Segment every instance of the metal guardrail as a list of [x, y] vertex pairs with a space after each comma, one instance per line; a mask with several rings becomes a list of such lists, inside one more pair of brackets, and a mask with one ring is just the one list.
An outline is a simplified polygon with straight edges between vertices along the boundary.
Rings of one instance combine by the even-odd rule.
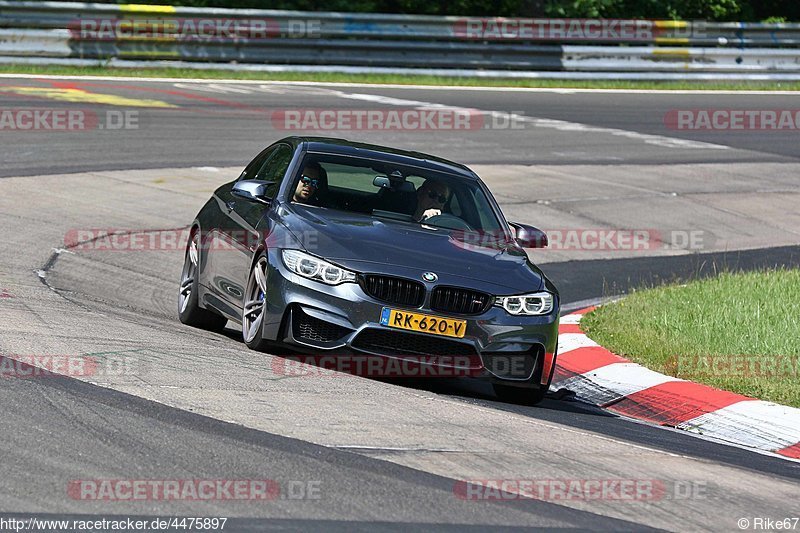
[[763, 72], [771, 73], [784, 72], [800, 73], [800, 50], [792, 49], [760, 49], [691, 48], [630, 47], [609, 47], [565, 46], [562, 61], [565, 70], [576, 71], [606, 71], [611, 64], [614, 70], [620, 72], [687, 71], [702, 72], [756, 73]]
[[[668, 21], [603, 21], [543, 19], [500, 19], [238, 9], [198, 8], [125, 4], [91, 4], [0, 0], [0, 56], [91, 59], [164, 60], [195, 62], [317, 66], [382, 67], [508, 71], [775, 73], [800, 73], [800, 24], [722, 23]], [[221, 30], [210, 23], [211, 31], [200, 31], [202, 21], [232, 21], [238, 31]]]

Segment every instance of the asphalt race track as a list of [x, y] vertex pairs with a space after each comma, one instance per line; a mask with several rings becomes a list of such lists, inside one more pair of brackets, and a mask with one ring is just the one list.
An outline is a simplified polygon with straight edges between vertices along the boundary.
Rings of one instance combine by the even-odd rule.
[[[634, 287], [713, 274], [718, 270], [800, 265], [800, 161], [796, 132], [674, 130], [664, 118], [672, 111], [714, 108], [761, 110], [793, 109], [797, 95], [451, 90], [210, 82], [100, 81], [0, 77], [0, 111], [80, 111], [89, 126], [68, 131], [0, 127], [0, 224], [0, 368], [17, 368], [29, 358], [90, 357], [101, 362], [101, 372], [73, 377], [0, 378], [5, 458], [0, 467], [0, 517], [78, 519], [89, 517], [228, 517], [226, 530], [305, 529], [401, 529], [484, 530], [489, 526], [611, 530], [736, 531], [738, 519], [799, 517], [800, 463], [616, 417], [557, 393], [535, 408], [498, 403], [485, 385], [464, 380], [388, 382], [341, 375], [286, 376], [279, 356], [248, 351], [234, 328], [219, 335], [184, 327], [176, 319], [177, 282], [183, 258], [182, 231], [217, 185], [234, 178], [257, 151], [278, 138], [295, 133], [325, 134], [429, 152], [469, 164], [484, 177], [509, 217], [558, 234], [568, 229], [630, 228], [656, 236], [647, 248], [559, 246], [530, 253], [560, 287], [566, 308], [620, 294]], [[479, 128], [457, 131], [300, 131], [287, 129], [274, 117], [288, 109], [353, 110], [470, 109], [484, 118]], [[281, 490], [274, 499], [224, 501], [95, 501], [77, 497], [69, 488], [81, 480], [272, 480]], [[459, 480], [533, 480], [559, 481], [648, 480], [664, 489], [654, 496], [625, 501], [614, 499], [477, 500], [462, 497]], [[89, 238], [110, 230], [158, 240], [159, 247], [112, 250]]]

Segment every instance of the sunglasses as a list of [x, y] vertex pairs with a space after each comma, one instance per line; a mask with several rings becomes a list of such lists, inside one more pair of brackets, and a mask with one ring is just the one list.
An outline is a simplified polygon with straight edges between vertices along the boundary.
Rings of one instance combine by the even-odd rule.
[[428, 197], [433, 200], [435, 200], [434, 199], [438, 201], [438, 203], [443, 204], [447, 201], [447, 197], [443, 195], [441, 195], [434, 191], [430, 191], [428, 194]]
[[309, 185], [314, 188], [318, 188], [318, 180], [306, 176], [302, 176], [301, 181], [304, 185]]

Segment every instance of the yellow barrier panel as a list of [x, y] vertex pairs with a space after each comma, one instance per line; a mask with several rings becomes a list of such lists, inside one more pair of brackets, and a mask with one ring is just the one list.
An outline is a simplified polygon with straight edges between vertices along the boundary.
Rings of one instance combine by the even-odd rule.
[[662, 20], [660, 21], [654, 21], [656, 28], [663, 29], [683, 29], [687, 28], [688, 24], [686, 21], [676, 21]]
[[123, 12], [144, 13], [169, 14], [173, 14], [177, 11], [174, 6], [151, 5], [141, 4], [122, 4], [118, 6]]

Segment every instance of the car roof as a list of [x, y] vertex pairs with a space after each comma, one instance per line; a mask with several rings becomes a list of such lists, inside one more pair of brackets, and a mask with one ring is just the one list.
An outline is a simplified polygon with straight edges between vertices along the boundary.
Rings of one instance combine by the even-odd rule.
[[478, 179], [477, 175], [466, 166], [443, 158], [415, 151], [404, 150], [383, 146], [346, 140], [339, 138], [317, 137], [291, 137], [282, 140], [296, 146], [302, 143], [306, 143], [306, 150], [310, 152], [332, 154], [358, 157], [375, 158], [400, 164], [417, 166], [446, 172], [470, 179]]

